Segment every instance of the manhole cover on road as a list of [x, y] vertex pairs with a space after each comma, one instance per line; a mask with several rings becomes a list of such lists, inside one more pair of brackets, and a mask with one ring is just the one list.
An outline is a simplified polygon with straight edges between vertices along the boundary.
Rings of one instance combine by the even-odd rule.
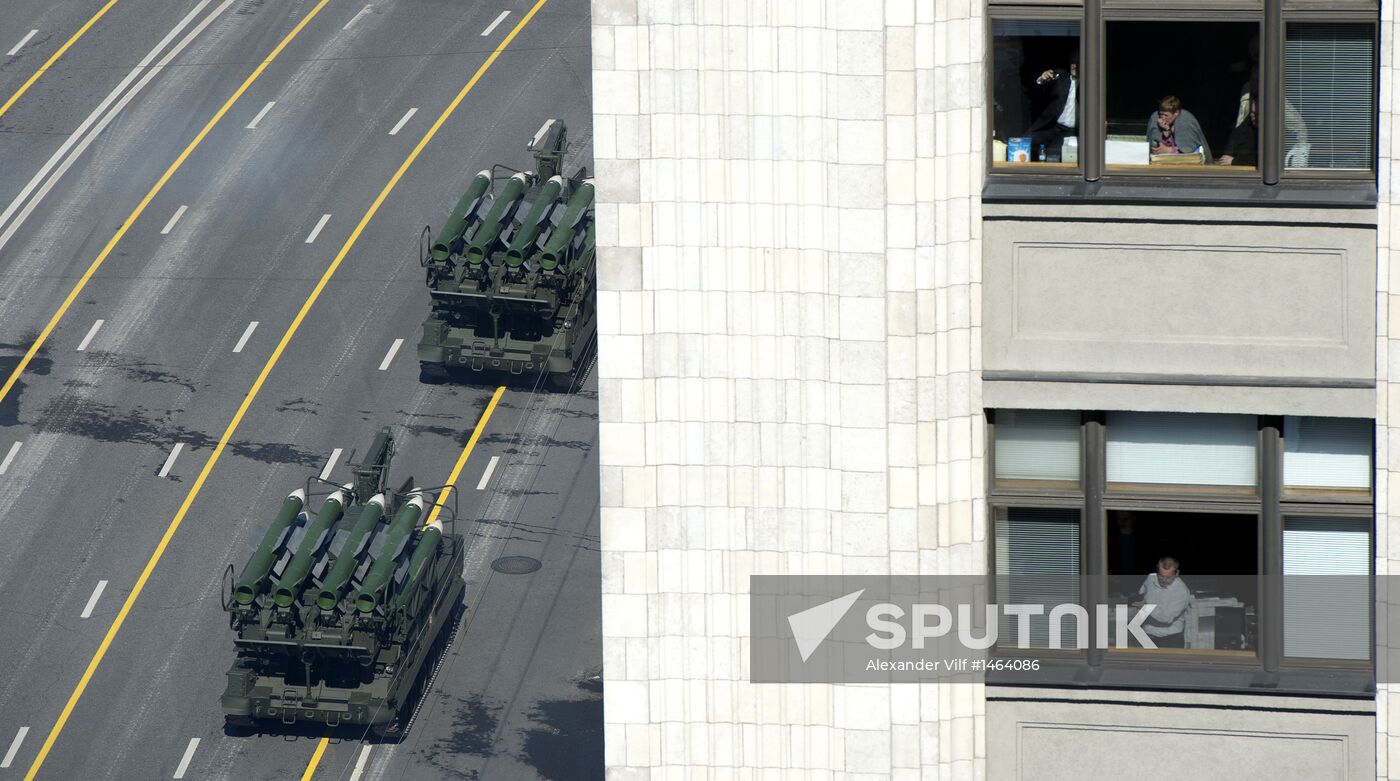
[[506, 556], [494, 560], [490, 565], [493, 570], [505, 574], [529, 574], [541, 568], [541, 562], [534, 558], [526, 556]]

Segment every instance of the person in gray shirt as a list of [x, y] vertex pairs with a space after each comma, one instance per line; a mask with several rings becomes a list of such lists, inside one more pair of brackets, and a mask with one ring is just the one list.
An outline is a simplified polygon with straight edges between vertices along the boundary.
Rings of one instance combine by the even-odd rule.
[[1180, 100], [1175, 96], [1169, 95], [1159, 101], [1158, 110], [1149, 117], [1146, 135], [1152, 155], [1190, 154], [1201, 150], [1203, 161], [1208, 163], [1214, 159], [1199, 122], [1189, 111], [1181, 108]]
[[1191, 600], [1191, 591], [1179, 577], [1179, 562], [1171, 556], [1162, 556], [1158, 562], [1156, 572], [1148, 575], [1138, 591], [1139, 598], [1132, 607], [1154, 606], [1152, 612], [1142, 626], [1158, 648], [1183, 648], [1188, 608]]

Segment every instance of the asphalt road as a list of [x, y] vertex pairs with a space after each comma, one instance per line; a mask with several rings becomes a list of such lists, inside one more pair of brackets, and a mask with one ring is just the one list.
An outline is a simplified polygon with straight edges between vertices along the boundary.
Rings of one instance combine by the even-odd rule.
[[[323, 469], [334, 450], [364, 449], [379, 426], [392, 425], [399, 439], [391, 483], [442, 484], [496, 387], [493, 383], [420, 384], [413, 350], [428, 303], [416, 252], [423, 224], [439, 225], [476, 170], [497, 162], [527, 168], [526, 142], [545, 117], [563, 118], [573, 143], [566, 170], [591, 165], [589, 34], [587, 0], [549, 0], [518, 33], [381, 201], [380, 194], [441, 113], [532, 7], [526, 2], [239, 0], [120, 0], [0, 117], [0, 382], [58, 310], [64, 314], [0, 408], [0, 736], [0, 779], [25, 777], [94, 656], [103, 653], [36, 775], [42, 779], [298, 779], [307, 770], [322, 734], [227, 735], [218, 701], [234, 648], [219, 596], [227, 565], [241, 566], [286, 493]], [[573, 394], [543, 393], [519, 383], [505, 393], [458, 480], [456, 529], [468, 539], [468, 614], [404, 742], [391, 746], [335, 735], [314, 769], [314, 779], [600, 778], [602, 773], [596, 393], [591, 374]], [[1, 6], [0, 58], [0, 102], [5, 101], [102, 6], [100, 2], [18, 0]], [[149, 578], [105, 650], [100, 645], [152, 559]], [[540, 561], [534, 573], [508, 574], [490, 566], [507, 555]], [[118, 232], [121, 236], [69, 306], [63, 303]], [[235, 417], [239, 423], [201, 485], [197, 481]], [[343, 249], [343, 257], [303, 318], [297, 315]], [[304, 20], [302, 27], [250, 84], [248, 76]], [[490, 481], [476, 488], [494, 456]]]

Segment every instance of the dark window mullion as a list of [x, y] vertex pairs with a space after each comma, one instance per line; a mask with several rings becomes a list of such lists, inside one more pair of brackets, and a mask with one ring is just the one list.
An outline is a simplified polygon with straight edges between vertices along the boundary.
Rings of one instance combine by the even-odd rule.
[[[1084, 530], [1081, 557], [1083, 564], [1081, 594], [1085, 606], [1107, 604], [1106, 517], [1104, 510], [1105, 460], [1105, 416], [1102, 412], [1089, 414], [1084, 425], [1083, 454], [1083, 479], [1085, 506], [1083, 520]], [[1103, 665], [1105, 651], [1092, 642], [1088, 651], [1088, 663], [1092, 668]], [[1091, 638], [1098, 637], [1097, 611], [1090, 610], [1089, 630]]]
[[1259, 153], [1259, 163], [1264, 184], [1273, 186], [1279, 182], [1283, 159], [1285, 110], [1283, 97], [1284, 61], [1283, 55], [1284, 31], [1282, 19], [1282, 0], [1265, 0], [1264, 21], [1262, 36], [1260, 85], [1261, 133]]
[[1267, 418], [1261, 427], [1261, 462], [1262, 530], [1260, 551], [1261, 595], [1258, 617], [1260, 655], [1266, 672], [1275, 673], [1280, 667], [1283, 645], [1283, 522], [1281, 510], [1282, 474], [1282, 457], [1281, 418]]
[[1085, 179], [1092, 182], [1101, 179], [1104, 170], [1105, 138], [1104, 51], [1104, 32], [1102, 10], [1102, 0], [1084, 0], [1084, 20], [1081, 32], [1081, 56], [1080, 92], [1084, 100], [1079, 146], [1080, 162]]

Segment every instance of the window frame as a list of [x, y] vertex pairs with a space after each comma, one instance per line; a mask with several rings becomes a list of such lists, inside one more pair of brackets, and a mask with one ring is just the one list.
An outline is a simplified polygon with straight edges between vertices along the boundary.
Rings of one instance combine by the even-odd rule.
[[[1298, 187], [1344, 182], [1375, 184], [1379, 172], [1380, 3], [1371, 0], [1166, 0], [1177, 13], [1162, 10], [1163, 0], [987, 0], [983, 32], [990, 52], [996, 20], [1046, 20], [1079, 21], [1080, 76], [1078, 92], [1082, 115], [1078, 163], [1073, 167], [1042, 164], [1013, 164], [994, 160], [991, 130], [994, 126], [995, 57], [984, 56], [985, 109], [984, 170], [987, 182], [1038, 181], [1035, 176], [1066, 185], [1083, 182], [1181, 184], [1195, 189], [1207, 183], [1272, 187], [1281, 184]], [[1106, 162], [1106, 57], [1108, 24], [1122, 21], [1223, 21], [1256, 23], [1260, 32], [1260, 119], [1259, 162], [1252, 170], [1213, 165], [1187, 169], [1174, 166], [1109, 166]], [[1373, 31], [1371, 157], [1369, 170], [1284, 169], [1285, 76], [1284, 52], [1287, 24], [1294, 22], [1368, 23]], [[1190, 12], [1189, 20], [1180, 13]]]
[[[991, 53], [996, 21], [1073, 21], [1079, 24], [1079, 53], [1081, 68], [1077, 98], [1082, 106], [1083, 126], [1089, 125], [1084, 74], [1087, 53], [1085, 45], [1086, 26], [1084, 6], [1078, 3], [1057, 3], [1052, 0], [1044, 0], [1033, 5], [989, 5], [984, 18], [984, 35]], [[1072, 176], [1081, 181], [1087, 176], [1086, 159], [1087, 149], [1081, 143], [1078, 161], [1072, 168], [1061, 164], [1012, 163], [994, 160], [991, 134], [995, 119], [995, 101], [991, 99], [991, 90], [995, 90], [995, 55], [989, 54], [984, 59], [984, 81], [988, 86], [985, 114], [987, 132], [984, 164], [988, 173], [999, 175], [1014, 175], [1049, 176], [1064, 180]]]
[[[986, 560], [991, 592], [995, 600], [997, 548], [995, 529], [997, 514], [1018, 507], [1077, 507], [1080, 511], [1080, 592], [1085, 606], [1107, 602], [1108, 523], [1110, 510], [1218, 512], [1256, 516], [1256, 598], [1257, 644], [1252, 653], [1137, 649], [1090, 649], [1052, 652], [994, 646], [989, 653], [1007, 658], [1034, 657], [1042, 659], [1045, 672], [1035, 679], [1022, 672], [1002, 677], [988, 673], [988, 684], [1096, 686], [1105, 673], [1129, 669], [1153, 682], [1123, 688], [1253, 692], [1287, 695], [1304, 691], [1342, 696], [1364, 696], [1375, 691], [1376, 577], [1374, 555], [1376, 544], [1374, 479], [1364, 503], [1356, 494], [1340, 497], [1311, 492], [1305, 499], [1287, 493], [1283, 484], [1284, 416], [1258, 416], [1258, 479], [1256, 496], [1233, 496], [1208, 489], [1190, 492], [1108, 492], [1106, 479], [1107, 412], [1081, 412], [1081, 482], [1079, 491], [1032, 491], [999, 487], [994, 480], [996, 410], [987, 409], [984, 429], [988, 527]], [[1295, 658], [1283, 656], [1283, 534], [1286, 517], [1328, 516], [1366, 520], [1371, 554], [1368, 558], [1370, 658], [1363, 660]], [[1096, 636], [1096, 615], [1090, 609], [1089, 636]], [[1373, 468], [1376, 459], [1374, 433], [1371, 454]]]
[[[1279, 153], [1278, 166], [1280, 181], [1299, 183], [1342, 180], [1374, 182], [1378, 176], [1380, 151], [1379, 126], [1380, 70], [1381, 58], [1379, 10], [1369, 16], [1345, 7], [1338, 9], [1323, 9], [1319, 8], [1290, 10], [1285, 9], [1278, 33], [1279, 56], [1277, 66], [1275, 99], [1266, 105], [1272, 127], [1264, 133], [1274, 133], [1278, 136], [1275, 145]], [[1286, 46], [1287, 25], [1297, 23], [1370, 24], [1372, 31], [1372, 65], [1373, 91], [1370, 170], [1287, 169], [1283, 163], [1283, 138], [1285, 119], [1284, 94], [1287, 76], [1282, 47]]]

